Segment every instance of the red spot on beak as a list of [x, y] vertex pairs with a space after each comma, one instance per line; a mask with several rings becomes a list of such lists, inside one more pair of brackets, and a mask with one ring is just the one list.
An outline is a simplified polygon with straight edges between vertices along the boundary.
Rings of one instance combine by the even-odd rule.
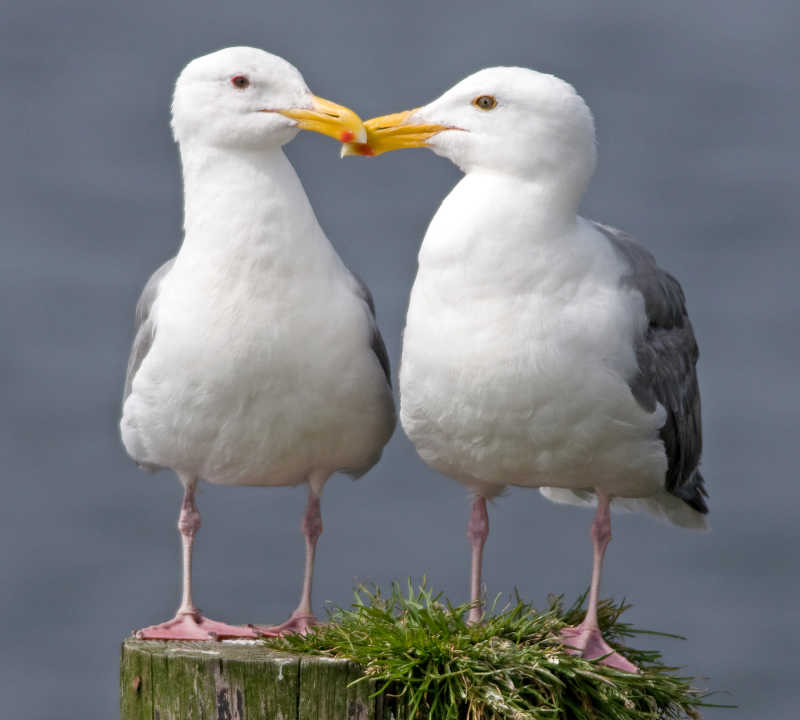
[[371, 147], [367, 144], [356, 144], [356, 150], [359, 155], [368, 156], [373, 156], [374, 153]]
[[349, 130], [343, 130], [340, 134], [340, 138], [341, 142], [345, 143], [349, 143], [353, 141], [355, 136], [353, 132]]

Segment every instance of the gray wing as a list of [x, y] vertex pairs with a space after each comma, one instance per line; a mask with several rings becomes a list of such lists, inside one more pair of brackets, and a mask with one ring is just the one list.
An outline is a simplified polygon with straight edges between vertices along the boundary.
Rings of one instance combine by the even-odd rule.
[[370, 290], [360, 277], [351, 271], [351, 274], [356, 284], [356, 291], [361, 298], [365, 301], [370, 311], [371, 321], [371, 348], [382, 368], [388, 385], [392, 387], [390, 361], [386, 347], [377, 325], [374, 301]]
[[172, 258], [166, 262], [155, 271], [148, 280], [136, 305], [134, 329], [135, 333], [134, 339], [128, 362], [123, 395], [123, 404], [131, 392], [132, 382], [142, 362], [149, 351], [154, 339], [156, 329], [151, 314], [152, 307], [158, 295], [159, 284], [172, 268], [176, 258]]
[[642, 293], [649, 325], [644, 335], [637, 340], [636, 353], [640, 373], [630, 381], [632, 394], [644, 408], [652, 412], [658, 402], [667, 410], [667, 421], [660, 431], [668, 461], [665, 489], [702, 514], [708, 513], [707, 494], [699, 467], [702, 446], [701, 409], [696, 367], [699, 351], [688, 315], [682, 288], [674, 277], [658, 267], [653, 256], [624, 232], [595, 222], [596, 227], [606, 236], [614, 248], [628, 263], [631, 272], [622, 281]]

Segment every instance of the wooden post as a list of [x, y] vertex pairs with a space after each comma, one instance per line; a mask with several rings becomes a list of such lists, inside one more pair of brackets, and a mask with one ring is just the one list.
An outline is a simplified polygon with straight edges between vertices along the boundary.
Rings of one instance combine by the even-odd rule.
[[120, 674], [121, 720], [403, 720], [406, 716], [396, 697], [388, 696], [369, 697], [376, 691], [375, 683], [366, 681], [348, 688], [349, 683], [361, 676], [360, 668], [352, 662], [312, 656], [300, 656], [271, 650], [259, 643], [224, 642], [166, 642], [128, 639], [123, 642]]

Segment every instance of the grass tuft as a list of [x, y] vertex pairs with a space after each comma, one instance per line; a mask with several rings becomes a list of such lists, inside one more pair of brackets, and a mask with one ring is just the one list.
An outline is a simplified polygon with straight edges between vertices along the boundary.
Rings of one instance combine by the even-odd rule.
[[399, 695], [409, 717], [430, 720], [639, 720], [697, 718], [708, 694], [692, 687], [690, 678], [679, 676], [676, 668], [663, 665], [659, 652], [633, 649], [621, 641], [642, 634], [680, 637], [636, 629], [619, 619], [629, 605], [608, 600], [601, 603], [598, 612], [599, 622], [607, 642], [642, 669], [636, 676], [567, 653], [558, 639], [558, 631], [566, 625], [575, 625], [582, 620], [584, 596], [565, 608], [560, 597], [551, 597], [549, 610], [541, 613], [515, 595], [514, 601], [498, 609], [499, 595], [483, 623], [471, 626], [464, 620], [469, 604], [453, 606], [424, 583], [415, 589], [409, 580], [406, 592], [395, 582], [389, 595], [362, 586], [355, 590], [355, 601], [350, 609], [336, 608], [330, 612], [330, 622], [305, 636], [292, 635], [267, 641], [270, 646], [295, 652], [353, 659], [365, 669], [361, 680], [376, 680], [378, 691]]

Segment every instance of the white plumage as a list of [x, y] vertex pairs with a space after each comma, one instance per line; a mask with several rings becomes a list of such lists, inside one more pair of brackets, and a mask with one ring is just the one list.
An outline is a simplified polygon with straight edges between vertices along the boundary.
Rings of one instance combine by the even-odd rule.
[[619, 284], [625, 268], [604, 237], [581, 219], [555, 233], [536, 237], [516, 230], [525, 220], [515, 208], [535, 207], [535, 190], [514, 178], [472, 173], [444, 200], [423, 241], [405, 329], [400, 376], [401, 423], [422, 457], [436, 469], [463, 482], [478, 494], [490, 498], [509, 485], [585, 488], [589, 477], [616, 496], [652, 495], [663, 489], [666, 460], [657, 432], [666, 419], [663, 407], [649, 413], [636, 403], [626, 380], [637, 371], [633, 340], [646, 321], [641, 295]]
[[481, 553], [488, 533], [486, 502], [510, 485], [539, 488], [553, 501], [583, 503], [599, 500], [593, 531], [595, 564], [587, 618], [580, 628], [564, 630], [566, 644], [624, 670], [636, 669], [602, 640], [595, 617], [602, 556], [610, 536], [609, 505], [612, 498], [628, 507], [646, 509], [685, 527], [704, 527], [707, 509], [702, 477], [698, 470], [701, 443], [699, 398], [695, 368], [697, 349], [679, 283], [657, 266], [649, 253], [618, 231], [583, 219], [576, 212], [596, 162], [594, 123], [588, 107], [571, 86], [556, 77], [521, 68], [490, 68], [473, 74], [424, 107], [368, 120], [368, 144], [350, 147], [344, 154], [375, 155], [394, 148], [426, 146], [460, 166], [466, 175], [442, 202], [423, 239], [407, 317], [400, 370], [401, 424], [423, 459], [431, 466], [467, 486], [476, 498], [468, 529], [473, 546], [472, 621], [480, 618]]
[[213, 483], [251, 485], [292, 485], [306, 482], [312, 473], [327, 476], [339, 469], [363, 471], [375, 463], [392, 427], [392, 400], [380, 361], [371, 348], [374, 320], [355, 278], [344, 266], [320, 228], [296, 174], [280, 148], [258, 153], [245, 164], [224, 151], [205, 154], [199, 168], [184, 156], [186, 199], [186, 237], [171, 269], [161, 280], [150, 317], [156, 331], [152, 345], [137, 372], [123, 412], [122, 437], [127, 449], [137, 462], [171, 468]]
[[387, 358], [377, 327], [370, 292], [343, 264], [320, 227], [301, 184], [281, 147], [305, 127], [343, 140], [364, 138], [364, 126], [352, 111], [311, 95], [298, 71], [283, 59], [253, 48], [229, 48], [190, 62], [177, 81], [173, 105], [173, 129], [181, 151], [185, 204], [184, 241], [176, 257], [154, 273], [137, 306], [137, 332], [129, 364], [121, 426], [122, 441], [132, 458], [147, 469], [172, 468], [186, 487], [179, 525], [184, 547], [184, 595], [175, 619], [140, 631], [142, 638], [189, 639], [256, 634], [251, 630], [203, 619], [191, 598], [191, 547], [201, 519], [193, 501], [198, 480], [229, 485], [293, 485], [309, 482], [309, 502], [302, 526], [306, 541], [306, 565], [300, 605], [284, 625], [259, 629], [265, 634], [306, 630], [314, 621], [310, 597], [315, 546], [321, 532], [320, 497], [325, 480], [337, 470], [360, 475], [376, 463], [396, 424]]

